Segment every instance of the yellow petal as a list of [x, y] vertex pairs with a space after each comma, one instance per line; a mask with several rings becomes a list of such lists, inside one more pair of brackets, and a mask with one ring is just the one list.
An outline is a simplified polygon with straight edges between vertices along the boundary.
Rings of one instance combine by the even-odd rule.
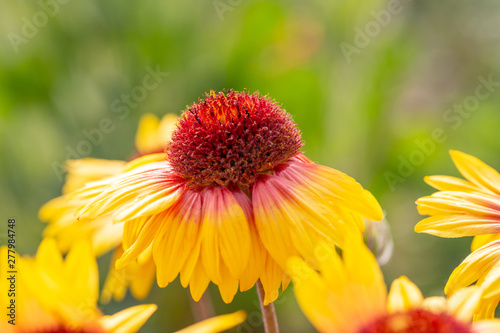
[[134, 201], [131, 200], [127, 203], [123, 203], [113, 215], [113, 222], [120, 222], [155, 214], [165, 210], [177, 201], [182, 192], [178, 187], [160, 188], [158, 187], [150, 192], [139, 195], [137, 197]]
[[182, 286], [186, 288], [188, 286], [189, 282], [193, 276], [195, 269], [197, 265], [203, 265], [200, 257], [201, 241], [201, 237], [198, 237], [198, 240], [195, 246], [189, 255], [180, 273], [180, 279]]
[[497, 261], [492, 268], [488, 270], [486, 274], [481, 277], [475, 285], [480, 286], [482, 293], [482, 303], [491, 303], [494, 307], [492, 313], [494, 315], [494, 309], [498, 303], [500, 299], [500, 265], [500, 261]]
[[493, 319], [495, 316], [496, 309], [498, 305], [499, 301], [498, 297], [497, 299], [487, 299], [489, 300], [482, 299], [479, 303], [478, 307], [476, 308], [473, 320], [474, 321]]
[[135, 169], [146, 166], [150, 163], [160, 162], [164, 162], [166, 158], [166, 157], [165, 153], [153, 153], [155, 154], [150, 154], [139, 157], [127, 163], [125, 167], [123, 168], [122, 172], [126, 172]]
[[419, 222], [415, 227], [415, 232], [423, 232], [442, 237], [452, 238], [500, 232], [500, 218], [487, 217], [462, 214], [457, 214], [455, 215], [438, 215], [427, 218]]
[[417, 202], [419, 213], [423, 215], [454, 214], [464, 214], [493, 217], [500, 217], [500, 201], [499, 197], [483, 193], [472, 193], [449, 191], [441, 191], [429, 196], [418, 199]]
[[[105, 180], [90, 183], [70, 196], [76, 201], [80, 200], [84, 203], [76, 212], [77, 216], [81, 218], [95, 218], [112, 213], [115, 221], [121, 222], [133, 218], [139, 214], [150, 215], [166, 209], [173, 203], [175, 198], [182, 193], [185, 181], [172, 172], [167, 161], [151, 163], [147, 165]], [[158, 192], [165, 193], [165, 197], [158, 197]]]
[[303, 163], [291, 162], [289, 166], [277, 174], [295, 183], [300, 184], [309, 188], [319, 196], [331, 200], [356, 212], [372, 220], [377, 221], [382, 220], [383, 216], [383, 212], [379, 204], [370, 192], [365, 189], [351, 177], [337, 170], [313, 163]]
[[[296, 298], [303, 312], [319, 332], [345, 332], [347, 333], [356, 332], [356, 328], [349, 322], [352, 316], [348, 316], [348, 312], [353, 312], [352, 306], [356, 300], [347, 298], [344, 300], [341, 296], [330, 291], [323, 278], [314, 270], [301, 259], [297, 257], [293, 257], [288, 260], [288, 271], [292, 278]], [[346, 287], [344, 290], [349, 291]]]
[[89, 242], [85, 241], [78, 241], [71, 249], [66, 257], [64, 265], [65, 265], [64, 273], [66, 281], [71, 281], [71, 290], [75, 295], [79, 295], [78, 297], [82, 303], [87, 303], [91, 306], [95, 306], [98, 299], [99, 288], [98, 271], [97, 263], [91, 248]]
[[176, 128], [179, 119], [177, 115], [171, 113], [164, 115], [161, 120], [160, 123], [158, 130], [158, 139], [160, 143], [164, 146], [170, 141], [173, 133]]
[[139, 121], [138, 129], [136, 134], [135, 141], [135, 145], [138, 152], [142, 154], [145, 154], [157, 151], [159, 144], [157, 137], [157, 132], [160, 122], [157, 116], [153, 114], [147, 113], [142, 115]]
[[57, 247], [55, 240], [50, 238], [43, 239], [38, 248], [36, 256], [36, 261], [39, 266], [44, 268], [44, 270], [48, 271], [51, 276], [57, 276], [62, 271], [63, 267], [63, 261], [62, 256], [60, 252]]
[[475, 236], [471, 244], [471, 251], [474, 251], [483, 246], [493, 241], [500, 240], [500, 233], [494, 233], [496, 234], [491, 234], [479, 235]]
[[457, 168], [466, 179], [475, 184], [496, 194], [500, 194], [500, 174], [494, 169], [475, 157], [458, 151], [451, 150], [450, 154]]
[[108, 304], [112, 298], [117, 301], [121, 301], [124, 297], [126, 292], [127, 286], [127, 278], [125, 268], [123, 268], [120, 270], [116, 269], [115, 265], [117, 260], [123, 255], [123, 250], [121, 245], [114, 251], [108, 273], [101, 294], [101, 303]]
[[474, 322], [472, 326], [472, 333], [495, 333], [500, 332], [500, 319], [495, 319], [493, 320], [483, 320], [478, 322]]
[[498, 261], [500, 257], [500, 241], [493, 241], [473, 252], [468, 256], [464, 260], [451, 274], [445, 288], [445, 293], [449, 295], [461, 289], [470, 285], [485, 275]]
[[157, 305], [151, 304], [149, 305], [140, 305], [128, 308], [117, 313], [111, 316], [104, 316], [99, 319], [99, 322], [104, 329], [108, 332], [112, 333], [131, 332], [129, 333], [137, 332], [157, 309]]
[[343, 251], [343, 257], [346, 268], [349, 275], [350, 284], [354, 286], [356, 290], [356, 301], [363, 310], [373, 316], [382, 314], [386, 312], [386, 287], [382, 273], [374, 256], [361, 240], [360, 238], [351, 238], [346, 241]]
[[[248, 264], [245, 270], [240, 279], [240, 291], [245, 291], [250, 289], [254, 286], [257, 281], [261, 276], [267, 272], [266, 261], [267, 259], [272, 260], [262, 244], [255, 226], [253, 222], [249, 226], [251, 239], [251, 243], [250, 254]], [[279, 288], [279, 282], [277, 287]]]
[[[91, 236], [91, 243], [94, 254], [98, 257], [110, 250], [115, 248], [121, 244], [123, 235], [124, 224], [113, 224], [109, 216], [106, 216], [100, 219], [100, 227], [97, 227]], [[84, 224], [85, 222], [81, 221], [74, 224]]]
[[264, 269], [260, 278], [264, 291], [264, 305], [268, 305], [269, 303], [273, 302], [278, 298], [279, 294], [279, 288], [282, 283], [284, 272], [278, 264], [268, 255], [266, 260]]
[[213, 333], [222, 332], [234, 327], [242, 323], [246, 320], [247, 314], [243, 311], [238, 311], [231, 314], [217, 316], [200, 322], [176, 332], [179, 333], [204, 333], [211, 332]]
[[478, 305], [481, 299], [482, 291], [479, 287], [475, 286], [465, 288], [458, 291], [449, 298], [448, 303], [448, 312], [458, 319], [464, 322], [471, 322], [474, 312]]
[[450, 176], [442, 176], [428, 176], [424, 177], [424, 181], [428, 184], [436, 189], [443, 191], [450, 191], [471, 192], [479, 191], [482, 189], [465, 180], [458, 178]]
[[275, 176], [265, 176], [256, 182], [252, 193], [255, 221], [262, 242], [275, 261], [285, 269], [284, 264], [290, 256], [298, 255], [314, 260], [314, 250], [317, 244], [321, 242], [333, 243], [341, 246], [348, 235], [356, 234], [361, 236], [356, 222], [347, 221], [338, 217], [335, 210], [338, 206], [332, 205], [318, 197], [312, 192], [281, 177]]
[[221, 269], [220, 276], [220, 281], [218, 285], [221, 296], [224, 302], [227, 304], [231, 303], [235, 295], [238, 290], [238, 279], [234, 278], [227, 267], [224, 262], [221, 262], [220, 271]]
[[247, 266], [250, 254], [250, 247], [251, 243], [250, 232], [244, 211], [243, 210], [230, 190], [221, 186], [218, 186], [210, 188], [206, 188], [203, 193], [203, 217], [201, 233], [203, 238], [202, 247], [202, 258], [205, 269], [212, 280], [218, 285], [221, 277], [219, 273], [222, 265], [219, 258], [223, 259], [226, 266], [233, 277], [239, 278]]
[[148, 218], [146, 222], [143, 226], [137, 238], [133, 244], [127, 249], [125, 251], [123, 255], [116, 263], [117, 269], [120, 269], [127, 265], [128, 263], [136, 258], [150, 246], [154, 239], [159, 227], [165, 218], [165, 214], [163, 212], [162, 214], [154, 215]]
[[137, 299], [140, 300], [146, 298], [150, 291], [155, 280], [156, 267], [152, 257], [144, 263], [139, 263], [133, 267], [133, 272], [128, 271], [128, 275], [131, 276], [130, 287], [131, 294]]
[[405, 276], [401, 276], [401, 277], [393, 281], [389, 292], [387, 305], [389, 313], [394, 313], [400, 311], [405, 311], [410, 309], [415, 308], [420, 306], [424, 299], [422, 294], [419, 288]]
[[161, 225], [155, 238], [153, 245], [153, 252], [158, 268], [158, 284], [163, 287], [174, 280], [184, 265], [188, 257], [198, 242], [201, 221], [202, 201], [200, 193], [196, 191], [187, 190], [171, 208], [167, 211], [165, 220]]
[[191, 295], [194, 301], [198, 302], [201, 298], [205, 292], [209, 284], [210, 280], [200, 261], [194, 268], [194, 271], [189, 282], [189, 284]]
[[446, 298], [442, 297], [435, 296], [431, 297], [425, 298], [420, 306], [422, 308], [430, 311], [436, 313], [443, 313], [447, 311], [447, 302]]
[[53, 199], [44, 204], [40, 209], [38, 215], [39, 219], [43, 221], [50, 221], [55, 220], [61, 217], [68, 208], [68, 196], [61, 196]]
[[84, 159], [73, 160], [69, 160], [65, 162], [64, 166], [67, 171], [66, 181], [62, 191], [65, 194], [72, 192], [84, 186], [86, 183], [98, 180], [115, 175], [122, 171], [126, 163], [127, 162], [116, 160], [110, 160], [91, 158], [82, 158]]

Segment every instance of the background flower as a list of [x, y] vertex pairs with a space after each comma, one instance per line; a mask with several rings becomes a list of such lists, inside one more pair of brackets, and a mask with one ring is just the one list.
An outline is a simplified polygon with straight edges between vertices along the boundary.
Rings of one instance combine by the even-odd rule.
[[486, 321], [484, 328], [471, 323], [474, 312], [480, 304], [483, 290], [477, 286], [461, 289], [448, 299], [441, 297], [424, 298], [418, 287], [404, 276], [393, 281], [389, 293], [387, 294], [382, 274], [374, 256], [362, 242], [354, 240], [347, 242], [342, 252], [342, 258], [334, 251], [323, 245], [317, 248], [315, 258], [319, 263], [319, 271], [315, 271], [301, 258], [290, 258], [289, 267], [297, 299], [307, 317], [320, 332], [370, 333], [385, 332], [389, 333], [422, 332], [444, 333], [453, 332], [459, 333], [480, 332], [491, 332], [490, 325], [499, 325], [500, 319]]
[[[155, 269], [152, 257], [150, 252], [146, 253], [126, 267], [116, 270], [115, 263], [123, 253], [123, 224], [116, 224], [108, 217], [91, 220], [84, 220], [78, 221], [75, 212], [81, 202], [71, 203], [69, 199], [72, 192], [82, 188], [88, 183], [108, 178], [119, 174], [125, 167], [126, 161], [87, 158], [66, 161], [64, 165], [67, 173], [62, 196], [53, 199], [43, 205], [39, 212], [40, 219], [50, 223], [44, 231], [44, 236], [54, 238], [62, 251], [66, 253], [74, 243], [82, 239], [90, 239], [94, 254], [98, 257], [113, 249], [115, 252], [112, 257], [110, 268], [101, 297], [102, 302], [108, 303], [112, 297], [118, 301], [123, 300], [128, 286], [134, 298], [143, 299], [148, 295], [154, 280]], [[161, 120], [152, 114], [145, 114], [140, 119], [136, 136], [136, 152], [133, 156], [139, 156], [163, 151], [177, 122], [177, 117], [172, 114], [166, 114]]]
[[[54, 332], [58, 331], [71, 332], [136, 332], [157, 309], [157, 305], [138, 305], [121, 311], [111, 316], [103, 315], [97, 306], [98, 294], [98, 271], [96, 262], [90, 246], [87, 241], [80, 241], [74, 244], [66, 258], [63, 258], [53, 239], [44, 239], [40, 245], [35, 258], [21, 257], [16, 262], [16, 296], [16, 325], [10, 325], [5, 320], [0, 323], [1, 332]], [[2, 290], [8, 290], [7, 285], [7, 272], [3, 269], [0, 273]], [[2, 256], [2, 267], [6, 267], [7, 255], [7, 247], [2, 247], [0, 252]], [[1, 304], [5, 305], [10, 300], [5, 293], [1, 297]]]

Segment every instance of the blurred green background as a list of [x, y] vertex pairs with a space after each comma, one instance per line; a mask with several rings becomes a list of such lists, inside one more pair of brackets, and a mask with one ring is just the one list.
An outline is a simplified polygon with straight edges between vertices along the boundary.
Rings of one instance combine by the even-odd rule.
[[[496, 1], [433, 0], [395, 1], [370, 0], [261, 1], [248, 0], [184, 1], [110, 1], [43, 0], [39, 1], [2, 1], [0, 8], [1, 51], [0, 56], [0, 169], [1, 234], [5, 232], [8, 217], [17, 219], [17, 249], [20, 254], [35, 254], [44, 226], [37, 218], [37, 211], [43, 203], [60, 194], [62, 183], [57, 167], [86, 138], [84, 132], [99, 128], [101, 119], [110, 118], [113, 129], [84, 155], [109, 159], [125, 159], [134, 154], [134, 137], [139, 117], [146, 112], [162, 115], [168, 112], [178, 113], [211, 89], [257, 90], [276, 99], [291, 113], [303, 132], [306, 153], [312, 160], [347, 172], [374, 193], [381, 203], [392, 228], [395, 245], [394, 257], [383, 269], [388, 283], [400, 275], [406, 275], [421, 287], [425, 295], [440, 295], [449, 274], [469, 252], [470, 239], [445, 239], [413, 233], [413, 227], [420, 219], [413, 201], [434, 191], [423, 183], [424, 175], [439, 174], [459, 175], [447, 154], [450, 148], [473, 154], [499, 170], [500, 88], [500, 3]], [[145, 301], [159, 304], [159, 309], [144, 327], [142, 332], [169, 332], [193, 323], [187, 292], [176, 282], [164, 289], [156, 287]], [[216, 289], [210, 286], [217, 315], [244, 308], [250, 314], [249, 322], [234, 332], [262, 332], [255, 290], [238, 294], [230, 306], [223, 303]], [[306, 318], [301, 314], [290, 287], [276, 303], [282, 332], [303, 332], [311, 329]], [[123, 96], [141, 84], [149, 69], [162, 72], [159, 84], [138, 99], [132, 99], [126, 112], [117, 112], [117, 105], [124, 106]], [[103, 306], [104, 312], [109, 314], [139, 302], [128, 296], [124, 302]], [[108, 268], [109, 256], [99, 259], [102, 281]]]

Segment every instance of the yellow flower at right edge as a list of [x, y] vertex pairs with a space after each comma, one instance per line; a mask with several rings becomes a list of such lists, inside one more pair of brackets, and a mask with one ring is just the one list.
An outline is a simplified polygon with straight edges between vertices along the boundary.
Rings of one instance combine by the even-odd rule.
[[418, 199], [416, 203], [420, 214], [431, 216], [418, 223], [415, 227], [415, 232], [423, 232], [442, 237], [455, 238], [453, 237], [475, 236], [472, 246], [472, 250], [499, 238], [500, 226], [500, 174], [494, 169], [473, 156], [457, 151], [451, 150], [450, 154], [456, 167], [466, 179], [440, 175], [436, 176], [429, 176], [424, 178], [425, 182], [440, 191], [431, 195]]
[[374, 256], [360, 240], [354, 239], [345, 242], [342, 257], [329, 247], [322, 245], [316, 249], [314, 259], [319, 265], [317, 271], [297, 256], [288, 261], [289, 272], [292, 277], [295, 294], [302, 310], [319, 332], [356, 333], [483, 333], [500, 332], [500, 320], [487, 320], [471, 323], [474, 311], [479, 304], [483, 289], [474, 286], [460, 290], [448, 299], [441, 297], [424, 298], [419, 288], [404, 276], [393, 281], [388, 295], [381, 271]]
[[475, 236], [471, 247], [473, 252], [454, 270], [447, 283], [445, 293], [450, 295], [463, 288], [476, 282], [485, 289], [481, 306], [475, 311], [475, 319], [492, 318], [500, 299], [500, 290], [497, 286], [500, 281], [500, 275], [497, 267], [500, 263], [500, 243], [499, 239], [500, 223], [500, 174], [495, 170], [475, 157], [461, 152], [451, 150], [450, 154], [457, 168], [466, 180], [449, 176], [435, 176], [425, 177], [425, 181], [439, 191], [429, 196], [419, 198], [416, 203], [420, 214], [431, 216], [419, 222], [415, 227], [415, 232], [423, 232], [442, 237], [454, 237]]

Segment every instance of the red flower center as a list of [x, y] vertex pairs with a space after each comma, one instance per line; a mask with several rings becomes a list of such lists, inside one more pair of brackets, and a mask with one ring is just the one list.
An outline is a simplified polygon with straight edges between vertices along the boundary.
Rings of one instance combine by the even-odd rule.
[[182, 178], [189, 180], [190, 186], [206, 186], [216, 184], [227, 186], [231, 184], [248, 187], [255, 181], [257, 174], [268, 171], [297, 154], [303, 144], [300, 132], [288, 113], [281, 108], [272, 100], [257, 93], [237, 92], [229, 90], [225, 92], [207, 94], [205, 98], [187, 109], [183, 114], [173, 135], [172, 140], [166, 149], [167, 157], [173, 168]]
[[471, 333], [470, 325], [460, 322], [453, 317], [445, 313], [436, 313], [421, 309], [414, 309], [406, 312], [400, 312], [387, 315], [378, 319], [361, 329], [358, 333], [438, 333]]

